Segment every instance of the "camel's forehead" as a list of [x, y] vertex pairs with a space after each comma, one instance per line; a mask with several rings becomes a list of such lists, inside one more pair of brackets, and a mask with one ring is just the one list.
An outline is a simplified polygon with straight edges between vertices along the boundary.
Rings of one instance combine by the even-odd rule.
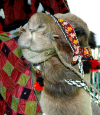
[[31, 18], [30, 18], [28, 23], [30, 27], [33, 25], [37, 25], [35, 24], [39, 23], [39, 19], [37, 14], [33, 14], [35, 15], [31, 16]]
[[40, 23], [44, 23], [48, 24], [49, 23], [53, 23], [54, 21], [50, 15], [43, 13], [37, 13], [35, 14], [30, 18], [29, 22], [34, 23], [32, 24]]

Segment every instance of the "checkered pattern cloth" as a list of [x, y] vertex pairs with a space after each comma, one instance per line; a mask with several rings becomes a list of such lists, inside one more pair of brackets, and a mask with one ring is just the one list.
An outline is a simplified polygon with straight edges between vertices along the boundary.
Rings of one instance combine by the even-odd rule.
[[32, 88], [32, 83], [35, 83], [36, 79], [36, 73], [33, 69], [32, 66], [26, 59], [22, 58], [22, 54], [21, 50], [18, 46], [17, 42], [19, 37], [19, 33], [17, 32], [12, 31], [8, 33], [0, 32], [0, 93], [4, 99], [6, 103], [6, 114], [9, 115], [42, 115], [41, 109], [39, 103], [40, 96], [40, 92]]

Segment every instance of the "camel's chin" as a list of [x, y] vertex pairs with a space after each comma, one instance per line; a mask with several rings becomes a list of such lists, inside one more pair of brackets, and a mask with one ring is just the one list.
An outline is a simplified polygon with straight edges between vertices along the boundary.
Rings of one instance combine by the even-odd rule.
[[28, 49], [22, 49], [23, 56], [29, 61], [33, 63], [41, 63], [42, 61], [41, 54], [39, 53], [34, 52]]
[[30, 62], [35, 63], [33, 64], [38, 64], [43, 62], [48, 59], [52, 57], [52, 55], [45, 56], [43, 52], [40, 53], [34, 52], [28, 49], [22, 49], [23, 56]]

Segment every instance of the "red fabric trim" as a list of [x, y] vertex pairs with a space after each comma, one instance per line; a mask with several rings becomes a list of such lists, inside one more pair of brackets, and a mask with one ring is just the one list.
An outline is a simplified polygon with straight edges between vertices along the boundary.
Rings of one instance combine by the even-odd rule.
[[[20, 19], [21, 20], [31, 17], [33, 14], [37, 12], [37, 10], [38, 6], [35, 6], [36, 0], [31, 0], [31, 6], [30, 4], [31, 13], [27, 14], [27, 12], [26, 14], [23, 8], [24, 6], [24, 0], [14, 0], [14, 5], [10, 6], [9, 4], [9, 0], [3, 0], [4, 3], [3, 6], [4, 11], [5, 15], [5, 25], [7, 25], [11, 23], [16, 20]], [[59, 13], [66, 13], [63, 11], [68, 10], [67, 6], [64, 4], [63, 0], [59, 0], [59, 2], [58, 2], [55, 0], [39, 0], [39, 3], [44, 4], [47, 6], [47, 11], [50, 12], [49, 9], [49, 8], [53, 8], [52, 9], [54, 12], [54, 14]], [[61, 8], [63, 4], [64, 6], [64, 7], [62, 10]], [[66, 2], [67, 4], [67, 1]]]

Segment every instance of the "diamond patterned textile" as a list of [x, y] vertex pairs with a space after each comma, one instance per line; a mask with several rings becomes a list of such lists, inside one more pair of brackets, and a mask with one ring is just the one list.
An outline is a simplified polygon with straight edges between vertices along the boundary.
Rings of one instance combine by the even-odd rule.
[[3, 70], [9, 75], [7, 76], [11, 76], [12, 71], [14, 68], [9, 62], [7, 59], [5, 66], [4, 65]]
[[[23, 86], [25, 86], [28, 80], [29, 80], [29, 76], [28, 76], [24, 74], [23, 73], [20, 77], [18, 82], [17, 83]], [[23, 81], [23, 82], [22, 83], [22, 81]]]
[[36, 81], [36, 74], [32, 66], [27, 60], [23, 58], [22, 53], [20, 47], [18, 47], [17, 40], [18, 42], [19, 35], [16, 35], [12, 32], [7, 33], [1, 32], [0, 35], [0, 93], [5, 101], [6, 105], [6, 110], [5, 110], [7, 115], [42, 115], [41, 108], [39, 103], [40, 95], [41, 92], [36, 90], [32, 88], [33, 83], [37, 82]]
[[10, 52], [10, 50], [4, 42], [2, 49], [2, 51], [6, 57], [7, 59]]
[[11, 109], [15, 110], [16, 111], [17, 111], [19, 100], [19, 99], [14, 97], [13, 95], [12, 97], [12, 102]]
[[33, 114], [35, 115], [36, 114], [36, 110], [37, 104], [38, 103], [30, 101], [29, 103], [29, 101], [26, 103], [25, 114], [28, 114], [28, 110], [30, 115]]
[[1, 93], [4, 99], [6, 99], [6, 89], [7, 88], [3, 87], [2, 81], [1, 83], [1, 88], [0, 86]]

